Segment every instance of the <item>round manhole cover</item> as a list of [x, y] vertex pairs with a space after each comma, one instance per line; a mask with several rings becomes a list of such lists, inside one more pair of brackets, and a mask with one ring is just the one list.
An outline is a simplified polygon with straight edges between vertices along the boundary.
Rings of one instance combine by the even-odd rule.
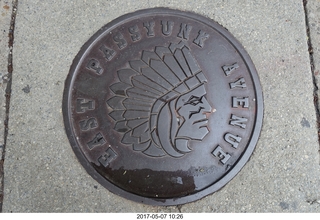
[[67, 134], [76, 156], [90, 175], [113, 193], [138, 202], [155, 205], [175, 205], [194, 201], [218, 190], [234, 177], [248, 160], [253, 151], [258, 139], [262, 124], [263, 112], [263, 102], [261, 89], [255, 67], [242, 46], [231, 34], [218, 24], [202, 16], [191, 13], [161, 8], [143, 10], [125, 15], [111, 22], [102, 28], [84, 45], [72, 64], [65, 86], [63, 105], [64, 120]]

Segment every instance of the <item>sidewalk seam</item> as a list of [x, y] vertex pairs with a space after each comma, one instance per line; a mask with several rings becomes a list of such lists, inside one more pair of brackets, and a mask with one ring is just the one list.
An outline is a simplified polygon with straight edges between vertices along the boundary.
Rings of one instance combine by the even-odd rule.
[[0, 173], [1, 179], [0, 188], [1, 186], [0, 193], [0, 212], [2, 212], [3, 199], [4, 191], [4, 166], [3, 168], [4, 162], [6, 149], [6, 145], [9, 127], [8, 128], [9, 117], [10, 103], [11, 93], [12, 79], [13, 65], [12, 60], [13, 52], [14, 36], [15, 22], [17, 11], [18, 0], [13, 0], [12, 3], [12, 11], [10, 25], [8, 37], [9, 37], [8, 45], [9, 49], [8, 60], [8, 77], [7, 86], [5, 90], [6, 106], [5, 114], [4, 127], [4, 140], [2, 157], [0, 159]]
[[[310, 28], [309, 23], [307, 6], [308, 0], [303, 0], [303, 4], [305, 15], [306, 32], [307, 36], [308, 52], [309, 53], [310, 65], [312, 76], [314, 88], [313, 94], [314, 98], [314, 102], [316, 117], [317, 127], [318, 137], [318, 141], [320, 144], [320, 113], [319, 104], [320, 102], [319, 97], [317, 92], [319, 89], [317, 85], [317, 84], [314, 71], [314, 63], [313, 50], [310, 32]], [[320, 147], [318, 150], [318, 153], [320, 153]], [[319, 164], [320, 166], [320, 162], [319, 160]]]

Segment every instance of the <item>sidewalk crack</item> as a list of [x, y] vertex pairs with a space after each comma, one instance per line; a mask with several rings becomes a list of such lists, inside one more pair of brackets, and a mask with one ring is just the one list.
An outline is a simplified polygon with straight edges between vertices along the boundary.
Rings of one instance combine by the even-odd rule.
[[[306, 30], [307, 38], [308, 49], [310, 62], [310, 66], [313, 80], [314, 89], [313, 94], [314, 98], [314, 102], [316, 117], [317, 127], [318, 137], [318, 141], [320, 144], [320, 111], [319, 106], [320, 102], [319, 98], [318, 93], [317, 93], [319, 89], [317, 85], [317, 82], [315, 76], [314, 64], [313, 49], [311, 39], [309, 22], [308, 15], [307, 5], [308, 1], [307, 0], [303, 0], [303, 4], [305, 15]], [[319, 147], [318, 153], [320, 154], [320, 149]], [[320, 159], [319, 161], [319, 166], [320, 164]]]
[[13, 65], [12, 61], [13, 57], [14, 32], [15, 26], [15, 22], [17, 11], [18, 0], [13, 0], [12, 3], [12, 9], [11, 20], [10, 24], [8, 37], [9, 37], [8, 45], [9, 49], [8, 60], [8, 75], [7, 86], [5, 90], [5, 94], [6, 102], [5, 106], [6, 106], [5, 114], [4, 127], [4, 143], [2, 147], [2, 155], [0, 159], [0, 208], [0, 212], [2, 212], [3, 199], [4, 191], [4, 166], [3, 168], [5, 158], [6, 146], [9, 127], [8, 128], [9, 117], [10, 103], [11, 93], [12, 79]]

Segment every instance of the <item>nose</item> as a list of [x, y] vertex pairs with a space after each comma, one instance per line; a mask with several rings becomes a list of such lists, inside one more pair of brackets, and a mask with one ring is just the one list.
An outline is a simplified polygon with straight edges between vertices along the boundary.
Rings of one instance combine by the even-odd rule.
[[201, 103], [202, 111], [205, 115], [205, 113], [210, 113], [212, 112], [212, 108], [211, 106], [205, 97], [203, 97], [202, 100], [202, 105]]

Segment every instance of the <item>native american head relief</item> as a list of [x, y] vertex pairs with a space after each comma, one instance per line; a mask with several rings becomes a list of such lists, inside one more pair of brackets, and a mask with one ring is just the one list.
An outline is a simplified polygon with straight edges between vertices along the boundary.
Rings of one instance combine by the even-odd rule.
[[208, 120], [207, 115], [212, 112], [212, 108], [206, 98], [206, 93], [205, 84], [207, 80], [201, 70], [187, 45], [182, 41], [178, 44], [172, 44], [168, 47], [155, 47], [155, 51], [142, 51], [141, 59], [128, 62], [131, 68], [123, 69], [117, 71], [119, 82], [113, 84], [110, 88], [115, 95], [106, 102], [113, 110], [109, 114], [115, 121], [114, 129], [118, 132], [123, 133], [122, 143], [132, 145], [134, 151], [140, 151], [149, 156], [155, 157], [159, 157], [168, 155], [174, 157], [180, 157], [190, 152], [189, 141], [195, 140], [200, 141], [207, 135], [209, 131], [207, 127]]

